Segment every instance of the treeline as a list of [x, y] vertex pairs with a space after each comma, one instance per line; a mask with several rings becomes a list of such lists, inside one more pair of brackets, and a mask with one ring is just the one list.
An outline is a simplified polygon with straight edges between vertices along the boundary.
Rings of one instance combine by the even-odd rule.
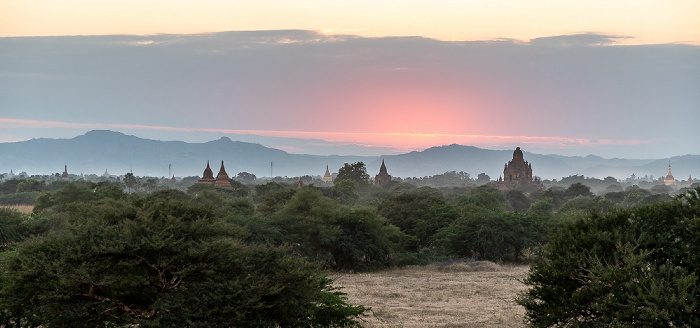
[[[38, 191], [32, 215], [0, 208], [0, 318], [5, 326], [44, 327], [125, 325], [154, 326], [170, 325], [203, 326], [354, 326], [369, 309], [347, 303], [343, 293], [323, 274], [324, 270], [369, 271], [395, 266], [421, 264], [463, 258], [508, 262], [546, 263], [554, 257], [550, 240], [566, 241], [561, 236], [578, 224], [584, 231], [592, 218], [613, 216], [671, 203], [672, 197], [633, 187], [597, 196], [583, 183], [540, 191], [496, 190], [488, 185], [435, 188], [396, 183], [386, 188], [370, 185], [363, 164], [342, 167], [332, 187], [271, 182], [252, 186], [238, 182], [230, 190], [196, 183], [184, 191], [173, 189], [127, 193], [120, 183], [65, 182], [57, 191]], [[536, 312], [523, 300], [532, 318]], [[605, 246], [618, 249], [625, 244]], [[532, 302], [540, 304], [535, 295]]]

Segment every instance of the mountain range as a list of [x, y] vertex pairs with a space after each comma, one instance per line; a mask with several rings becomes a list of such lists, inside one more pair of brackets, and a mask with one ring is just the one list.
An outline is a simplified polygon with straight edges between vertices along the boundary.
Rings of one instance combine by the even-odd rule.
[[[11, 143], [0, 143], [0, 172], [26, 172], [30, 174], [50, 174], [62, 172], [66, 164], [69, 174], [101, 174], [106, 171], [111, 174], [120, 175], [131, 172], [138, 176], [166, 176], [170, 174], [180, 177], [201, 175], [208, 161], [216, 174], [223, 160], [228, 174], [234, 176], [240, 172], [248, 172], [260, 177], [278, 176], [323, 175], [327, 164], [331, 172], [336, 172], [343, 164], [362, 161], [367, 165], [368, 173], [372, 176], [378, 172], [382, 161], [386, 163], [389, 173], [396, 177], [419, 177], [435, 175], [450, 171], [465, 171], [475, 178], [480, 173], [485, 173], [495, 180], [502, 174], [505, 163], [512, 159], [513, 150], [491, 150], [453, 144], [403, 154], [378, 156], [329, 156], [294, 154], [248, 142], [234, 141], [227, 137], [202, 143], [188, 143], [181, 141], [164, 141], [145, 139], [113, 131], [95, 130], [70, 139], [49, 139], [43, 138]], [[622, 180], [633, 174], [638, 177], [651, 176], [658, 178], [666, 175], [670, 160], [674, 176], [679, 180], [685, 180], [693, 173], [700, 176], [700, 155], [686, 155], [660, 159], [608, 159], [591, 155], [585, 157], [535, 154], [523, 149], [525, 160], [532, 164], [534, 175], [546, 179], [558, 179], [572, 175], [601, 178], [612, 176]]]

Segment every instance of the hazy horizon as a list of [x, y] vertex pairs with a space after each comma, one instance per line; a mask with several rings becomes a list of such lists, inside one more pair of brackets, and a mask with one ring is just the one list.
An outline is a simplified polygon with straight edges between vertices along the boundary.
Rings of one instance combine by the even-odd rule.
[[60, 4], [0, 3], [0, 12], [8, 13], [0, 28], [0, 143], [39, 138], [70, 138], [94, 129], [106, 129], [157, 140], [207, 141], [223, 135], [295, 153], [376, 155], [404, 153], [452, 143], [490, 149], [513, 149], [518, 146], [536, 153], [613, 158], [661, 158], [700, 153], [700, 92], [700, 23], [695, 14], [700, 4], [688, 0], [668, 4], [596, 1], [557, 7], [546, 1], [402, 2], [391, 0], [379, 2], [270, 2], [171, 1], [104, 3], [70, 0]]

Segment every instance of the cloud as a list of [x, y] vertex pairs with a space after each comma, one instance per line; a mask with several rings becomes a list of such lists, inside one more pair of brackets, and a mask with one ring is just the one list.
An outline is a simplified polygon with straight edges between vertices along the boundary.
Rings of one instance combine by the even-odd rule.
[[529, 44], [535, 46], [563, 46], [567, 47], [572, 46], [592, 46], [613, 45], [619, 40], [633, 38], [628, 36], [612, 35], [593, 33], [583, 33], [579, 34], [576, 34], [542, 37], [530, 40]]
[[[103, 36], [0, 38], [0, 117], [45, 122], [64, 122], [97, 128], [179, 127], [175, 132], [204, 131], [230, 133], [285, 132], [274, 136], [310, 138], [316, 133], [338, 137], [332, 142], [342, 142], [343, 133], [365, 137], [356, 144], [390, 147], [371, 138], [403, 142], [402, 147], [425, 147], [419, 140], [458, 139], [460, 144], [474, 141], [467, 136], [514, 136], [506, 141], [492, 139], [489, 144], [528, 143], [581, 147], [579, 140], [610, 140], [623, 147], [617, 140], [665, 140], [700, 139], [695, 122], [700, 121], [700, 92], [700, 47], [688, 45], [616, 45], [614, 41], [627, 36], [587, 33], [539, 38], [528, 41], [504, 39], [485, 41], [446, 41], [417, 37], [391, 37], [371, 38], [314, 31], [286, 30], [229, 32], [188, 35], [163, 34], [139, 36], [121, 35]], [[679, 153], [700, 152], [700, 144], [674, 143], [664, 146]], [[95, 126], [90, 122], [104, 122], [105, 126]], [[292, 135], [291, 130], [309, 135]]]

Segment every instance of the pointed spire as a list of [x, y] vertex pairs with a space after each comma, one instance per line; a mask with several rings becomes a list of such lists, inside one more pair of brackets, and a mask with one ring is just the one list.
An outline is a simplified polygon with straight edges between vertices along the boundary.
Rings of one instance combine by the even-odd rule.
[[384, 159], [383, 161], [382, 159], [382, 163], [381, 165], [379, 174], [388, 174], [387, 169], [385, 165]]
[[233, 189], [229, 180], [229, 177], [225, 170], [224, 166], [224, 162], [222, 159], [220, 171], [219, 172], [214, 183], [214, 186], [218, 188]]
[[323, 182], [328, 182], [332, 181], [332, 177], [329, 171], [328, 165], [327, 165], [325, 173], [322, 179]]

